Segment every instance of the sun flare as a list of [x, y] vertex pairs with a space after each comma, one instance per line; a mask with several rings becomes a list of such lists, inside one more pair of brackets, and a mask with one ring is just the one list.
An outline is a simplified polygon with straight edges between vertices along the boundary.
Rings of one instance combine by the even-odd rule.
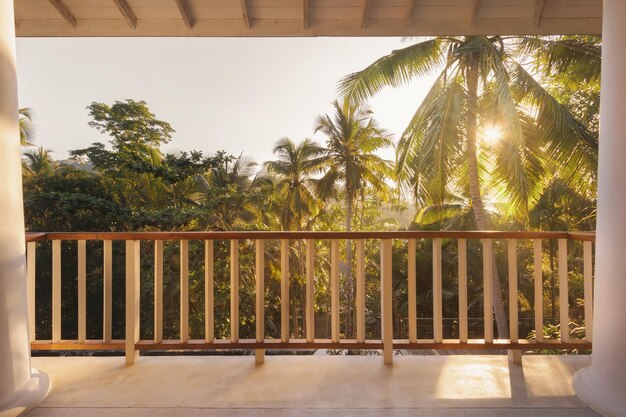
[[483, 131], [483, 139], [486, 143], [490, 144], [494, 144], [499, 141], [502, 137], [502, 131], [500, 127], [492, 125], [485, 127]]

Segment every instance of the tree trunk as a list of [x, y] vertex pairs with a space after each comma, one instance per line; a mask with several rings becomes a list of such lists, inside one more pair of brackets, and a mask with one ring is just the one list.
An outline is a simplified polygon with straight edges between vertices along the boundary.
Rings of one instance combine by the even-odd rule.
[[[348, 238], [346, 241], [346, 303], [345, 326], [345, 338], [353, 338], [353, 334], [354, 287], [352, 271], [353, 256], [351, 242]], [[352, 230], [353, 204], [354, 202], [350, 192], [347, 192], [346, 201], [346, 231], [349, 232]]]
[[[469, 101], [469, 124], [467, 128], [467, 154], [469, 189], [473, 212], [478, 230], [489, 230], [489, 221], [482, 199], [479, 180], [477, 154], [477, 125], [478, 81], [479, 77], [478, 70], [478, 58], [471, 59], [467, 73], [467, 81]], [[492, 293], [494, 313], [498, 335], [498, 338], [509, 338], [509, 333], [508, 324], [502, 296], [502, 292], [494, 253], [492, 261], [493, 277]]]

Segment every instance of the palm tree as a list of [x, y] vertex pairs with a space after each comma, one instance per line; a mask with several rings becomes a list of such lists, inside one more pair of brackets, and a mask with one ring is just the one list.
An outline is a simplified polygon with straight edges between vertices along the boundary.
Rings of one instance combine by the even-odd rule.
[[[490, 222], [483, 198], [484, 185], [488, 183], [494, 194], [507, 201], [510, 215], [523, 219], [528, 218], [528, 208], [541, 194], [542, 179], [546, 173], [546, 161], [558, 161], [565, 181], [574, 181], [595, 170], [597, 163], [597, 139], [533, 77], [525, 60], [530, 61], [532, 51], [540, 44], [548, 51], [569, 50], [571, 54], [543, 53], [544, 60], [553, 59], [552, 67], [560, 70], [571, 68], [575, 61], [568, 58], [572, 54], [581, 60], [587, 57], [584, 45], [569, 45], [554, 38], [533, 38], [535, 48], [529, 48], [527, 38], [506, 38], [499, 36], [466, 36], [462, 37], [440, 37], [422, 41], [384, 56], [363, 70], [346, 76], [340, 83], [340, 92], [353, 101], [362, 101], [387, 86], [400, 86], [414, 78], [438, 71], [437, 78], [423, 102], [419, 106], [397, 146], [397, 175], [416, 195], [437, 205], [445, 204], [451, 184], [461, 184], [468, 194], [478, 230], [489, 230]], [[494, 267], [493, 305], [499, 337], [508, 337], [508, 329], [497, 271]], [[478, 138], [484, 138], [490, 126], [501, 131], [501, 137], [493, 143], [479, 143]]]
[[29, 171], [34, 174], [40, 174], [38, 173], [48, 172], [52, 170], [52, 159], [50, 155], [50, 150], [46, 150], [42, 147], [38, 147], [36, 151], [33, 150], [23, 153], [27, 160], [26, 162], [26, 166]]
[[[333, 102], [334, 112], [332, 117], [328, 115], [317, 116], [315, 132], [321, 132], [327, 137], [326, 148], [327, 170], [316, 186], [318, 195], [324, 199], [336, 196], [337, 189], [341, 188], [345, 197], [346, 213], [346, 231], [352, 231], [354, 209], [356, 204], [364, 199], [366, 187], [372, 187], [377, 190], [389, 188], [385, 180], [391, 177], [392, 171], [391, 163], [377, 155], [376, 152], [393, 144], [388, 132], [381, 128], [373, 117], [372, 112], [366, 104], [354, 104], [345, 98], [341, 103], [337, 100]], [[353, 324], [352, 306], [354, 295], [354, 288], [352, 276], [352, 252], [351, 241], [346, 241], [347, 270], [346, 274], [347, 296], [346, 334], [351, 336]]]
[[32, 113], [30, 108], [19, 108], [19, 121], [20, 143], [23, 146], [34, 146], [34, 142], [35, 130], [32, 121]]
[[277, 160], [265, 162], [265, 167], [268, 172], [278, 176], [277, 188], [282, 196], [284, 203], [281, 212], [281, 222], [283, 230], [288, 230], [295, 226], [298, 231], [310, 225], [308, 221], [317, 204], [317, 200], [314, 194], [314, 185], [312, 176], [321, 172], [325, 158], [322, 157], [324, 149], [310, 139], [306, 139], [297, 145], [288, 138], [283, 138], [276, 143], [272, 153], [278, 156]]

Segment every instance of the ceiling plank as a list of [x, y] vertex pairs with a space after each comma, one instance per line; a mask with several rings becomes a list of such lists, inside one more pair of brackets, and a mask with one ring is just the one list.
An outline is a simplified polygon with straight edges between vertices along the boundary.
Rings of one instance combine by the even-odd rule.
[[545, 0], [536, 0], [535, 8], [534, 13], [534, 27], [538, 27], [540, 26], [543, 13], [545, 6]]
[[472, 11], [471, 10], [470, 21], [470, 27], [476, 26], [475, 25], [478, 13], [480, 6], [480, 0], [473, 0]]
[[177, 6], [182, 19], [187, 27], [187, 28], [191, 29], [192, 28], [194, 23], [189, 11], [185, 4], [184, 0], [175, 0]]
[[309, 0], [303, 0], [303, 27], [305, 30], [309, 28], [310, 24], [309, 17]]
[[131, 28], [136, 29], [137, 23], [137, 19], [134, 13], [128, 4], [126, 0], [113, 0], [117, 7], [120, 12]]
[[49, 0], [54, 7], [67, 23], [68, 23], [73, 27], [77, 27], [77, 21], [75, 17], [70, 10], [65, 4], [62, 0]]
[[364, 29], [367, 27], [368, 20], [368, 16], [371, 3], [371, 0], [364, 0], [362, 14], [361, 24], [361, 28]]
[[251, 22], [249, 16], [249, 12], [248, 7], [247, 0], [240, 0], [241, 10], [244, 25], [248, 30], [251, 26]]
[[410, 0], [410, 2], [407, 9], [404, 20], [404, 25], [408, 27], [408, 26], [412, 26], [413, 21], [416, 7], [417, 7], [418, 0]]

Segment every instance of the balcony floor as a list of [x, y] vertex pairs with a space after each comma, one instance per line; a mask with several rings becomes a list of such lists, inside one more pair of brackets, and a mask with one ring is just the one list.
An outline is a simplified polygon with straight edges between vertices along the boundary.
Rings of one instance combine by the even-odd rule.
[[168, 416], [212, 417], [264, 416], [333, 417], [371, 417], [383, 415], [393, 417], [458, 417], [462, 416], [513, 417], [598, 417], [574, 395], [571, 382], [574, 371], [590, 364], [589, 356], [525, 356], [523, 366], [508, 363], [507, 356], [400, 356], [394, 358], [394, 366], [383, 365], [381, 357], [331, 356], [267, 356], [265, 365], [255, 366], [253, 356], [223, 356], [141, 357], [135, 365], [126, 368], [123, 357], [37, 357], [32, 360], [33, 366], [47, 373], [52, 380], [52, 390], [42, 404], [29, 415], [33, 417], [115, 416], [128, 417]]

